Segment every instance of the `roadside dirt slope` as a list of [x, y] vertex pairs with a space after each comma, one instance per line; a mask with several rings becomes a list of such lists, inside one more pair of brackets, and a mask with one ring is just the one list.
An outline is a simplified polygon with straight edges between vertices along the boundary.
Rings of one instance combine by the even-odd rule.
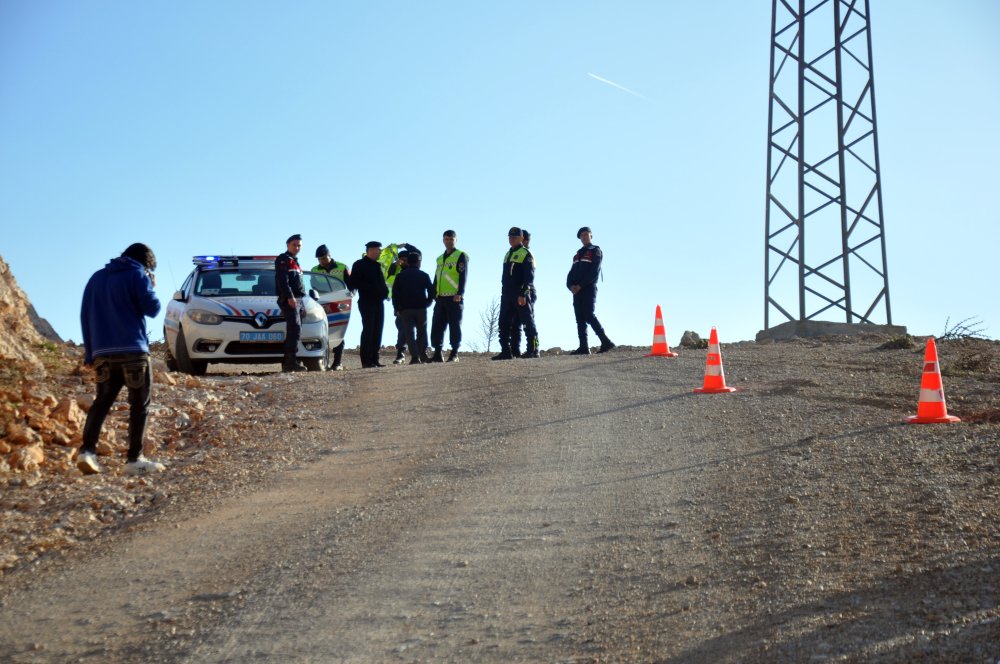
[[[11, 548], [10, 515], [24, 528], [33, 513], [87, 515], [94, 485], [134, 503], [70, 531], [72, 543], [22, 556], [9, 567], [0, 587], [0, 661], [330, 662], [335, 661], [593, 661], [597, 662], [946, 661], [996, 662], [1000, 655], [1000, 395], [995, 342], [941, 344], [949, 409], [972, 423], [927, 427], [899, 423], [915, 409], [922, 350], [879, 350], [880, 339], [831, 339], [762, 345], [743, 343], [723, 347], [727, 379], [741, 391], [728, 395], [693, 395], [703, 376], [704, 351], [684, 351], [677, 359], [643, 358], [639, 348], [588, 358], [561, 356], [500, 364], [469, 355], [461, 363], [294, 376], [229, 374], [206, 377], [193, 389], [217, 409], [174, 440], [165, 434], [159, 452], [174, 464], [163, 477], [128, 481], [110, 461], [107, 475], [54, 482], [13, 472], [5, 483], [3, 546]], [[67, 534], [68, 517], [38, 526]]]

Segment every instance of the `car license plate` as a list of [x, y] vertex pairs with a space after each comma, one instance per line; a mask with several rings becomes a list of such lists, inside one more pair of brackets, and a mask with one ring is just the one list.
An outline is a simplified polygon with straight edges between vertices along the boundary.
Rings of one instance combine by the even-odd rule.
[[252, 331], [248, 332], [240, 332], [240, 342], [254, 342], [279, 343], [284, 341], [284, 332], [263, 332]]

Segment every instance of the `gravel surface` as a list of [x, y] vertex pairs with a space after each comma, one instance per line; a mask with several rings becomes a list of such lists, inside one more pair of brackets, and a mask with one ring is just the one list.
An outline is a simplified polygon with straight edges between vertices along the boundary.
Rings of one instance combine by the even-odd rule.
[[[880, 349], [886, 338], [858, 337], [722, 345], [730, 394], [698, 395], [706, 352], [681, 348], [680, 358], [644, 358], [645, 349], [625, 348], [600, 356], [497, 362], [469, 354], [452, 364], [284, 376], [256, 368], [232, 369], [157, 393], [156, 455], [172, 464], [162, 476], [126, 479], [115, 456], [106, 458], [107, 474], [85, 477], [57, 462], [35, 472], [1, 472], [0, 587], [0, 662], [486, 661], [647, 662], [1000, 661], [1000, 343], [971, 340], [939, 343], [949, 411], [965, 420], [958, 425], [902, 425], [915, 409], [924, 348]], [[83, 381], [53, 379], [48, 390], [90, 389]]]

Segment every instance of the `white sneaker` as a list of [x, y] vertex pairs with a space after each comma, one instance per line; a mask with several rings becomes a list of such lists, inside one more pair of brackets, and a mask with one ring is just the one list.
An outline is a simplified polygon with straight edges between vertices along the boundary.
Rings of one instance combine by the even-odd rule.
[[129, 475], [143, 475], [158, 472], [163, 472], [166, 468], [164, 464], [149, 460], [140, 455], [136, 461], [128, 462], [125, 467], [125, 473]]
[[96, 453], [83, 451], [78, 454], [77, 462], [77, 466], [80, 471], [85, 474], [98, 474], [101, 472], [101, 468], [98, 463]]

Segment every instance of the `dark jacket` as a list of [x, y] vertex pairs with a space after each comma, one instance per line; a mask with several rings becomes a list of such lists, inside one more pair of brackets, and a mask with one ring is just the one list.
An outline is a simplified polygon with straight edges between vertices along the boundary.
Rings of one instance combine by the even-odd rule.
[[81, 309], [81, 325], [85, 350], [85, 364], [92, 364], [95, 357], [100, 356], [149, 352], [147, 331], [144, 316], [154, 317], [159, 313], [161, 305], [142, 264], [130, 258], [119, 257], [112, 260], [102, 269], [93, 274], [85, 287]]
[[296, 258], [286, 251], [278, 256], [275, 261], [275, 282], [278, 298], [278, 304], [285, 307], [289, 298], [300, 298], [306, 295], [303, 283], [302, 270]]
[[385, 300], [389, 293], [380, 264], [376, 261], [364, 256], [353, 264], [347, 284], [350, 289], [358, 292], [360, 301], [364, 302]]
[[596, 287], [600, 272], [603, 255], [600, 247], [591, 244], [580, 248], [574, 256], [572, 265], [567, 277], [567, 289], [575, 285], [579, 285], [583, 291]]
[[529, 297], [533, 288], [534, 276], [534, 259], [527, 247], [521, 246], [509, 249], [504, 258], [502, 278], [502, 295], [509, 296], [513, 295]]
[[434, 289], [429, 275], [415, 266], [409, 266], [398, 274], [393, 286], [392, 299], [394, 310], [398, 312], [405, 309], [420, 309], [427, 308], [434, 300]]

